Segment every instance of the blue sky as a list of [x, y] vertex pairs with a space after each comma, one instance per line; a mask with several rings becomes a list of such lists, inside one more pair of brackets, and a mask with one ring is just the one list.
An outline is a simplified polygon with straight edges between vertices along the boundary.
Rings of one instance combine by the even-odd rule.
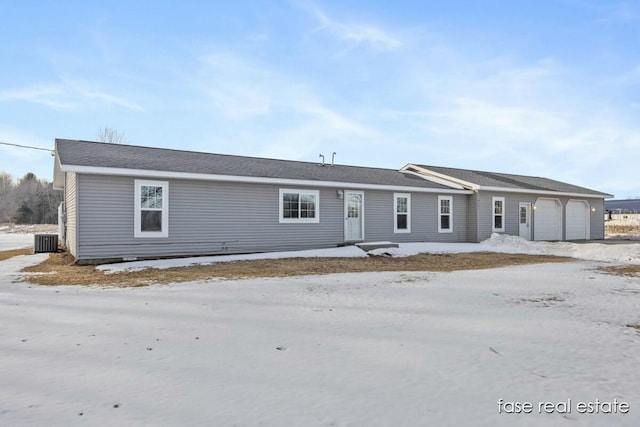
[[[248, 1], [226, 2], [192, 1], [0, 1], [3, 20], [0, 30], [0, 141], [52, 148], [54, 138], [95, 140], [101, 127], [112, 127], [123, 133], [130, 144], [254, 156], [313, 161], [336, 150], [338, 163], [399, 169], [408, 162], [551, 177], [625, 197], [640, 196], [638, 169], [640, 145], [640, 1], [418, 1]], [[30, 171], [51, 180], [53, 159], [45, 152], [0, 146], [0, 169], [19, 177]]]

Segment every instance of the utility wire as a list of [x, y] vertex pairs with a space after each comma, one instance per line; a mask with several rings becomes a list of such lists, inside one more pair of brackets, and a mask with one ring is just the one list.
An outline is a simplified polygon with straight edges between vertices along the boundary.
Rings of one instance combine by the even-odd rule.
[[54, 152], [54, 150], [38, 147], [23, 145], [11, 143], [3, 142], [0, 141], [0, 145], [14, 146], [22, 148], [25, 148], [38, 150], [47, 151], [53, 154]]

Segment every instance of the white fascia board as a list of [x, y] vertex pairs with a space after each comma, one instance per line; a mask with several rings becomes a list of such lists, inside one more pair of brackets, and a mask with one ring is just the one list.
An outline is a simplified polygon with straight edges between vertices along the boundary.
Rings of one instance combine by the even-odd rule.
[[225, 182], [270, 184], [279, 185], [293, 185], [313, 187], [355, 188], [360, 189], [381, 190], [443, 194], [470, 194], [474, 192], [467, 190], [441, 189], [406, 186], [329, 181], [322, 181], [276, 178], [225, 175], [149, 170], [102, 167], [71, 165], [62, 165], [61, 170], [65, 172], [71, 172], [91, 174], [156, 178], [167, 178]]
[[56, 151], [54, 157], [54, 164], [53, 179], [52, 186], [54, 190], [64, 190], [64, 173], [61, 166], [59, 157]]
[[466, 189], [476, 190], [480, 187], [478, 185], [456, 178], [443, 174], [435, 172], [425, 168], [423, 168], [414, 164], [408, 164], [401, 170], [405, 170], [408, 168], [412, 168], [418, 170], [420, 175], [424, 174], [423, 176], [441, 180], [442, 181], [433, 181], [446, 185], [450, 185], [454, 183]]
[[544, 190], [526, 189], [500, 187], [480, 186], [477, 191], [497, 192], [520, 193], [539, 195], [568, 196], [566, 197], [593, 198], [597, 198], [602, 199], [610, 197], [610, 195], [600, 195], [585, 193], [580, 193], [564, 192]]
[[420, 173], [408, 170], [403, 168], [399, 171], [402, 173], [414, 175], [428, 181], [453, 188], [454, 189], [464, 190], [465, 188], [463, 186], [453, 182], [449, 180], [438, 178], [434, 176], [425, 175]]

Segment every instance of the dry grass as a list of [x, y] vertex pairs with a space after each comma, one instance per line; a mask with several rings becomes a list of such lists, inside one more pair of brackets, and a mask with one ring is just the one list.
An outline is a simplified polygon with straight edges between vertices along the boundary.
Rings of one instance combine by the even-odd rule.
[[0, 251], [0, 261], [2, 261], [16, 256], [32, 254], [34, 249], [30, 248], [23, 248], [21, 249], [17, 249], [2, 251]]
[[640, 225], [636, 224], [609, 224], [605, 223], [605, 232], [608, 234], [635, 234], [640, 235]]
[[598, 269], [598, 271], [606, 273], [615, 275], [631, 277], [640, 276], [640, 265], [624, 265], [620, 266], [612, 266], [602, 267]]
[[230, 279], [264, 277], [275, 277], [356, 272], [391, 271], [427, 271], [442, 272], [459, 270], [484, 269], [526, 264], [569, 261], [572, 259], [542, 255], [532, 255], [485, 253], [441, 254], [424, 254], [401, 258], [379, 257], [357, 258], [303, 258], [241, 261], [165, 269], [148, 269], [139, 271], [110, 274], [105, 274], [93, 266], [83, 266], [75, 265], [71, 256], [63, 253], [56, 253], [49, 256], [48, 260], [38, 265], [26, 268], [24, 272], [39, 273], [26, 278], [30, 282], [42, 285], [99, 285], [121, 287], [132, 287], [156, 284], [204, 280], [218, 278]]

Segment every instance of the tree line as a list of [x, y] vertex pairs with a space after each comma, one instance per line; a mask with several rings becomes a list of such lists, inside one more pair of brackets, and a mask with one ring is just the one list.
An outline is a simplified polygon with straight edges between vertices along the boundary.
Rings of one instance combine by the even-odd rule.
[[63, 192], [53, 189], [53, 184], [43, 179], [38, 179], [35, 174], [29, 172], [16, 182], [9, 173], [0, 172], [0, 222], [11, 222], [19, 224], [57, 224], [57, 209], [63, 198]]

